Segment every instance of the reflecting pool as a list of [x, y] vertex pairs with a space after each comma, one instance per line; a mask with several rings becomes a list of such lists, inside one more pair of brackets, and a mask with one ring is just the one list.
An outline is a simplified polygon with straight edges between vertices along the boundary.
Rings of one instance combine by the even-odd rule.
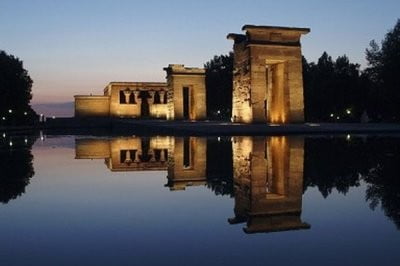
[[47, 136], [43, 134], [32, 136], [9, 136], [5, 134], [0, 137], [0, 234], [1, 238], [0, 265], [268, 265], [400, 265], [400, 136], [323, 136], [213, 137], [133, 136], [127, 137]]

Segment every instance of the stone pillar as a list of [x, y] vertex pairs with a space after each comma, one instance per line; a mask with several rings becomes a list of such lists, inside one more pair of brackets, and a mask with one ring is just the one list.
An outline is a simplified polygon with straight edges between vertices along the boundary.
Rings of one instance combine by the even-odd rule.
[[139, 150], [136, 150], [134, 161], [135, 162], [140, 162], [140, 161], [139, 154], [140, 156]]
[[160, 154], [160, 161], [163, 162], [165, 161], [165, 152], [166, 150], [165, 149], [161, 149]]
[[136, 104], [139, 104], [141, 101], [140, 97], [139, 99], [140, 91], [136, 90], [134, 91], [133, 91], [135, 99]]
[[131, 93], [131, 91], [129, 90], [125, 90], [123, 91], [124, 93], [125, 97], [125, 101], [128, 105], [129, 104], [129, 100]]
[[164, 99], [165, 95], [165, 91], [159, 91], [160, 101], [161, 104], [165, 104]]
[[149, 103], [154, 104], [155, 97], [154, 97], [156, 92], [154, 91], [149, 91], [149, 94], [151, 98], [151, 102], [148, 103], [151, 104]]
[[132, 161], [131, 157], [131, 153], [130, 150], [127, 150], [126, 155], [125, 162], [127, 163], [131, 163]]

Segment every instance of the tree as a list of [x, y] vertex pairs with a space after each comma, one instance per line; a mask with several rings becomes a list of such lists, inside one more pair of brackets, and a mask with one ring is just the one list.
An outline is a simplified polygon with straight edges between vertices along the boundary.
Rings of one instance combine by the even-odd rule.
[[207, 102], [207, 109], [208, 117], [214, 119], [218, 119], [229, 120], [231, 116], [232, 104], [232, 90], [233, 68], [233, 54], [231, 51], [228, 55], [224, 55], [216, 56], [205, 64], [206, 74]]
[[340, 56], [334, 61], [325, 51], [318, 60], [316, 64], [312, 62], [310, 64], [303, 56], [303, 73], [304, 87], [305, 115], [306, 121], [336, 121], [359, 122], [362, 114], [366, 108], [366, 97], [368, 90], [366, 90], [366, 79], [360, 75], [360, 64], [351, 63], [346, 55]]
[[375, 97], [376, 101], [372, 101], [373, 107], [368, 109], [378, 108], [376, 115], [387, 121], [400, 121], [400, 79], [398, 78], [400, 74], [400, 19], [399, 19], [393, 29], [388, 32], [381, 44], [381, 48], [374, 40], [370, 42], [370, 48], [366, 50], [366, 58], [369, 66], [366, 70], [367, 75], [374, 84], [371, 93], [371, 97]]
[[24, 69], [22, 61], [12, 55], [8, 55], [5, 51], [0, 51], [0, 123], [13, 124], [21, 124], [28, 121], [28, 117], [36, 117], [35, 113], [29, 105], [32, 95], [31, 90], [33, 82], [29, 75], [27, 70]]

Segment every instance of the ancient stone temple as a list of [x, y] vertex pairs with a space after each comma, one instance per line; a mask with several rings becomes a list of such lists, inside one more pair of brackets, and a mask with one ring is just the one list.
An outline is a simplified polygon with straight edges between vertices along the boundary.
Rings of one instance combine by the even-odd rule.
[[206, 101], [205, 78], [205, 70], [201, 68], [189, 68], [182, 65], [173, 64], [163, 69], [167, 72], [167, 82], [111, 82], [105, 87], [103, 95], [79, 95], [75, 96], [75, 117], [106, 117], [129, 118], [152, 118], [174, 120], [202, 120], [206, 118]]
[[261, 26], [245, 25], [242, 29], [246, 34], [230, 34], [226, 37], [234, 41], [234, 58], [232, 118], [234, 122], [251, 123], [263, 123], [267, 122], [278, 123], [291, 123], [304, 122], [303, 84], [302, 75], [302, 57], [300, 41], [301, 36], [308, 33], [311, 29], [305, 28], [277, 27], [273, 26]]

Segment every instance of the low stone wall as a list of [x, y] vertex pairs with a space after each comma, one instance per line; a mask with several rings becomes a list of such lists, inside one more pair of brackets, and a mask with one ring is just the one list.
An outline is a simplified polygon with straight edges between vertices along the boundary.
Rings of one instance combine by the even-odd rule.
[[97, 96], [89, 95], [91, 96], [78, 95], [80, 96], [75, 96], [75, 117], [108, 117], [110, 112], [110, 101], [109, 96], [101, 96], [95, 95]]

